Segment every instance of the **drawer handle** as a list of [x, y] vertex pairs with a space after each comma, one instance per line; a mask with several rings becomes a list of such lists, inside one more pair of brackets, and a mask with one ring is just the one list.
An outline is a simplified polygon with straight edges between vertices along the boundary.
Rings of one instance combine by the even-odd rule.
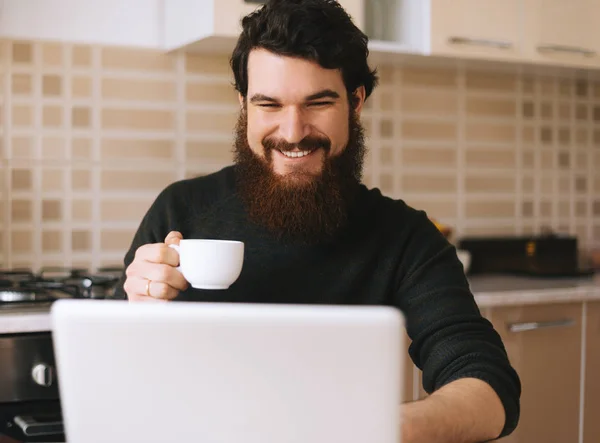
[[596, 51], [584, 48], [579, 47], [575, 47], [560, 45], [539, 45], [537, 48], [539, 52], [562, 52], [579, 54], [590, 57], [596, 55]]
[[514, 323], [508, 325], [508, 330], [514, 333], [519, 332], [523, 332], [541, 329], [557, 328], [573, 326], [576, 322], [573, 320], [557, 320], [559, 321], [536, 322], [532, 322]]
[[489, 39], [483, 39], [464, 37], [457, 36], [453, 36], [448, 39], [449, 43], [454, 44], [463, 44], [480, 46], [493, 47], [503, 49], [509, 49], [513, 47], [512, 43], [508, 41], [495, 40]]

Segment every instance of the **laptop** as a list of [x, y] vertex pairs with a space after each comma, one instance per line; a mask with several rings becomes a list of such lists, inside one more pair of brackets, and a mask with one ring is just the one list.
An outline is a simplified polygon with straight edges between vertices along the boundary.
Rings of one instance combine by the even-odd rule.
[[206, 443], [398, 443], [400, 439], [400, 407], [406, 345], [403, 338], [404, 316], [393, 307], [174, 302], [170, 303], [132, 303], [103, 300], [59, 300], [52, 305], [51, 314], [55, 358], [67, 443], [196, 441]]

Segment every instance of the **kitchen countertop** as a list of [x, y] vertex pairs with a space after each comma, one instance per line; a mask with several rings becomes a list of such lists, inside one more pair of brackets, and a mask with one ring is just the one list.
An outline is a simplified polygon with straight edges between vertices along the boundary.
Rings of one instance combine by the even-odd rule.
[[[473, 276], [469, 278], [470, 285], [476, 301], [480, 308], [489, 308], [499, 306], [511, 306], [568, 302], [579, 302], [595, 300], [600, 300], [600, 273], [592, 277], [580, 278], [535, 278], [495, 275], [491, 276]], [[42, 332], [51, 331], [51, 325], [48, 306], [39, 305], [25, 309], [19, 308], [0, 310], [0, 334]]]

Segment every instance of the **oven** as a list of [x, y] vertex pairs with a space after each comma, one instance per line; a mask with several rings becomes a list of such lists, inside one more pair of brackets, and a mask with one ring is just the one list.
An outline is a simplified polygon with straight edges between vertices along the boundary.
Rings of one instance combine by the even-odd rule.
[[59, 375], [56, 369], [51, 332], [48, 327], [39, 329], [33, 328], [7, 327], [9, 322], [20, 325], [15, 319], [25, 319], [32, 314], [42, 318], [49, 315], [52, 302], [60, 298], [99, 299], [113, 299], [115, 287], [124, 271], [120, 268], [104, 268], [93, 274], [81, 269], [55, 268], [44, 268], [37, 273], [27, 270], [0, 270], [0, 322], [7, 322], [4, 328], [0, 323], [0, 441], [33, 442], [65, 442], [59, 395]]

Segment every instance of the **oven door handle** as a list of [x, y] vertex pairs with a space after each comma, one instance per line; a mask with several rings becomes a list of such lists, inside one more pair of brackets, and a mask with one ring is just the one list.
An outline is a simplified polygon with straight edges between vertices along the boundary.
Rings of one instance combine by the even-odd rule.
[[31, 416], [20, 415], [14, 417], [14, 422], [22, 431], [25, 436], [31, 437], [62, 434], [64, 431], [63, 421], [39, 421]]

